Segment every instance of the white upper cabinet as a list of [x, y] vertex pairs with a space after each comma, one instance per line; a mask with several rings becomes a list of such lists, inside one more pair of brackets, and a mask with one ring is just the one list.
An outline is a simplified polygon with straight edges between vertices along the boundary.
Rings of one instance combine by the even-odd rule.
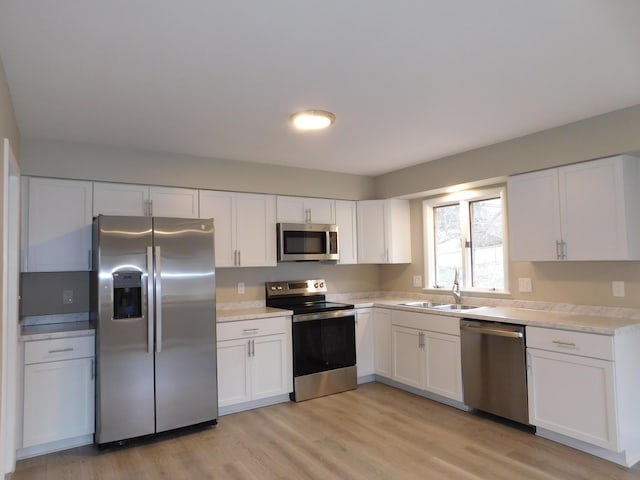
[[351, 201], [335, 200], [335, 222], [338, 226], [339, 258], [338, 264], [357, 264], [357, 232], [356, 209], [356, 202]]
[[305, 223], [332, 224], [336, 224], [335, 205], [335, 200], [327, 199], [298, 197], [284, 196], [277, 196], [277, 222], [284, 223]]
[[149, 198], [151, 206], [150, 214], [157, 217], [199, 218], [198, 194], [198, 190], [182, 188], [160, 187], [153, 186], [149, 188]]
[[193, 189], [126, 184], [94, 182], [93, 213], [95, 217], [100, 214], [107, 215], [140, 216], [174, 217], [189, 218], [198, 218], [198, 191]]
[[93, 201], [93, 216], [104, 215], [137, 216], [143, 216], [148, 214], [149, 187], [145, 185], [122, 184], [112, 183], [94, 182]]
[[623, 155], [510, 177], [508, 183], [508, 198], [511, 259], [515, 261], [590, 260], [640, 260], [640, 192], [638, 187], [640, 179], [640, 158]]
[[357, 239], [358, 263], [411, 263], [410, 206], [408, 200], [392, 199], [384, 200], [357, 201]]
[[215, 229], [215, 248], [216, 266], [221, 267], [248, 266], [273, 266], [277, 265], [276, 258], [275, 196], [271, 195], [251, 194], [200, 190], [200, 218], [213, 218]]
[[23, 271], [79, 271], [91, 269], [92, 210], [92, 182], [24, 177], [24, 193], [27, 206], [24, 210], [24, 239], [25, 245], [23, 263]]

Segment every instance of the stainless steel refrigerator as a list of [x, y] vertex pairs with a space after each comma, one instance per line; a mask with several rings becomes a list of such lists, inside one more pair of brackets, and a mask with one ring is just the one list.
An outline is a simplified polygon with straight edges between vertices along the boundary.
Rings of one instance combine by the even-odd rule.
[[93, 242], [94, 266], [92, 288], [92, 314], [96, 323], [96, 443], [105, 444], [203, 423], [215, 423], [218, 415], [217, 394], [214, 238], [213, 220], [172, 218], [101, 216], [94, 219]]

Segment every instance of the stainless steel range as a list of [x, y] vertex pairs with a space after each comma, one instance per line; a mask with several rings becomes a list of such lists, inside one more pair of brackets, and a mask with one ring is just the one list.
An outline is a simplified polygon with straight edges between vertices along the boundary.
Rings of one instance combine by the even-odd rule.
[[266, 283], [266, 306], [277, 308], [285, 308], [293, 311], [293, 361], [294, 391], [291, 395], [291, 400], [300, 401], [357, 388], [356, 352], [355, 347], [355, 311], [353, 305], [326, 301], [326, 282], [322, 279], [315, 279]]

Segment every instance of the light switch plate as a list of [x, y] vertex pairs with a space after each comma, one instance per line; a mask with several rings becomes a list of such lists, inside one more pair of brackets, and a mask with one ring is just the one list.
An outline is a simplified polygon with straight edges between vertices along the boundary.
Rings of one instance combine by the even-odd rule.
[[422, 276], [420, 275], [414, 275], [413, 278], [413, 287], [421, 287], [422, 285]]
[[531, 278], [527, 277], [522, 277], [524, 278], [518, 278], [518, 284], [519, 292], [526, 293], [531, 293], [532, 291], [532, 285]]
[[612, 293], [614, 297], [624, 297], [625, 295], [625, 282], [623, 281], [613, 281], [612, 284]]

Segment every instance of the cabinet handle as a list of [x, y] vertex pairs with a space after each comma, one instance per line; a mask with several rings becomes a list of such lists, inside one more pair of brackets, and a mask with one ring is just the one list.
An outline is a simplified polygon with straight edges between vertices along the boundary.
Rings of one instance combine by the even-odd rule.
[[238, 266], [241, 266], [241, 250], [238, 250]]
[[560, 240], [556, 240], [556, 256], [557, 260], [561, 260], [562, 258], [562, 243]]
[[575, 348], [576, 346], [576, 344], [572, 342], [569, 342], [557, 340], [553, 340], [552, 343], [559, 346], [564, 347], [570, 347]]
[[419, 342], [419, 348], [423, 348], [425, 344], [424, 343], [424, 334], [423, 332], [419, 332], [419, 338], [418, 336]]
[[90, 248], [88, 251], [88, 270], [92, 271], [92, 251]]
[[48, 353], [50, 354], [67, 352], [74, 351], [74, 349], [73, 347], [68, 347], [68, 348], [49, 350]]
[[562, 240], [561, 245], [562, 259], [565, 260], [567, 259], [567, 244], [564, 240], [563, 242]]
[[255, 340], [251, 340], [252, 344], [252, 356], [255, 357]]
[[149, 216], [153, 216], [153, 200], [149, 200]]
[[247, 328], [243, 329], [243, 332], [246, 333], [250, 333], [257, 332], [259, 331], [259, 327], [255, 327], [257, 328]]
[[95, 359], [92, 359], [91, 364], [91, 380], [94, 380], [95, 378]]

